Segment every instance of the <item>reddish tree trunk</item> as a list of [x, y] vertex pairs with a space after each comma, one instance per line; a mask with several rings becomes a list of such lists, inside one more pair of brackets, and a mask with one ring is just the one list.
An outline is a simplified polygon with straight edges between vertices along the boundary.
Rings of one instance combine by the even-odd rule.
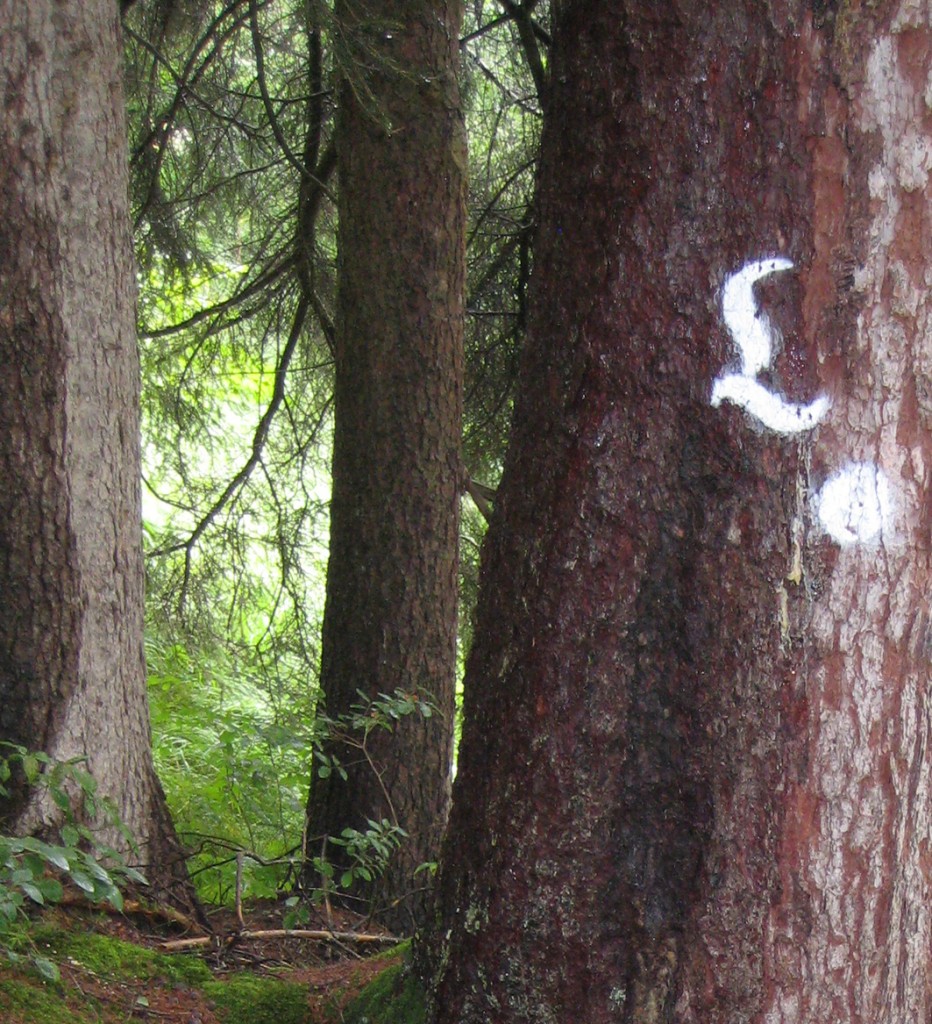
[[[460, 457], [464, 264], [465, 149], [456, 74], [460, 4], [443, 0], [374, 0], [336, 4], [346, 67], [338, 122], [339, 214], [339, 268], [331, 535], [320, 684], [327, 715], [337, 719], [365, 699], [400, 689], [432, 700], [441, 712], [428, 720], [414, 714], [391, 732], [371, 733], [367, 759], [339, 742], [327, 747], [350, 775], [312, 779], [308, 810], [309, 854], [318, 854], [323, 836], [339, 836], [344, 828], [367, 829], [367, 819], [386, 819], [409, 832], [373, 896], [372, 908], [391, 926], [407, 932], [420, 911], [425, 876], [413, 877], [417, 866], [436, 857], [449, 803], [454, 699], [459, 494], [463, 480]], [[329, 844], [326, 854], [342, 868], [339, 847]]]
[[[485, 555], [476, 642], [467, 673], [465, 724], [431, 948], [436, 1024], [523, 1021], [732, 1023], [928, 1021], [932, 1010], [929, 826], [929, 487], [932, 348], [930, 344], [930, 28], [923, 4], [669, 3], [566, 0], [556, 8], [551, 96], [544, 133], [533, 305], [512, 444]], [[772, 267], [749, 267], [743, 282], [731, 275], [764, 258], [786, 258]]]

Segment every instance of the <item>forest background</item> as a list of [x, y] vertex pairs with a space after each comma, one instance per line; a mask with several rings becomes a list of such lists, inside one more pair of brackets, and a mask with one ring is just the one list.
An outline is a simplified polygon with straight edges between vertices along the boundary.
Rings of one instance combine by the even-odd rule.
[[[133, 223], [139, 272], [139, 331], [142, 359], [144, 526], [147, 555], [146, 651], [155, 761], [199, 895], [210, 904], [231, 900], [239, 859], [246, 896], [269, 896], [293, 881], [299, 865], [312, 754], [322, 730], [315, 717], [327, 561], [334, 376], [333, 346], [337, 264], [333, 159], [334, 80], [346, 67], [333, 30], [332, 11], [324, 2], [177, 0], [135, 4], [124, 16]], [[525, 314], [533, 228], [533, 197], [547, 38], [545, 4], [501, 5], [478, 1], [467, 5], [461, 48], [461, 86], [469, 143], [463, 463], [468, 477], [461, 522], [457, 675], [469, 644], [485, 517], [501, 469]], [[311, 145], [324, 172], [313, 224], [304, 223], [302, 163]], [[293, 238], [303, 228], [313, 269], [312, 302], [304, 309]]]

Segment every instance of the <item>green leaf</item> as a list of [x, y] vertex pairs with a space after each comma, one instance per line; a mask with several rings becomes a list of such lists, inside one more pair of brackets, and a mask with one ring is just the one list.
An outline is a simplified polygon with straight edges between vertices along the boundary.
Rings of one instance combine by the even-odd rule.
[[352, 884], [354, 880], [354, 874], [352, 870], [347, 870], [341, 875], [340, 884], [342, 888], [349, 888]]
[[72, 811], [71, 802], [67, 794], [61, 789], [57, 787], [50, 787], [50, 794], [55, 804], [61, 809], [65, 811]]
[[23, 901], [22, 895], [17, 892], [8, 894], [8, 898], [4, 899], [0, 898], [0, 917], [5, 918], [7, 923], [11, 923], [15, 920], [17, 913], [17, 909], [22, 905]]
[[41, 854], [49, 864], [63, 871], [68, 871], [70, 868], [70, 864], [64, 850], [60, 847], [44, 846]]
[[85, 794], [92, 796], [96, 793], [98, 786], [97, 780], [85, 770], [74, 766], [72, 769], [72, 775]]
[[63, 887], [57, 879], [47, 878], [37, 880], [36, 884], [48, 902], [57, 903], [61, 901], [64, 895]]
[[94, 883], [85, 875], [79, 871], [71, 870], [70, 875], [73, 882], [80, 888], [86, 892], [90, 893], [94, 893], [95, 889]]
[[20, 885], [21, 890], [34, 902], [41, 905], [44, 905], [45, 901], [42, 893], [37, 886], [30, 882], [21, 882]]
[[46, 867], [46, 860], [38, 854], [34, 853], [28, 853], [24, 855], [22, 863], [32, 874], [33, 878], [39, 878], [44, 874]]
[[22, 764], [23, 770], [29, 784], [34, 784], [39, 776], [39, 766], [38, 761], [34, 754], [28, 753], [23, 755], [22, 760]]
[[38, 973], [46, 980], [55, 983], [60, 982], [60, 973], [58, 967], [51, 961], [46, 958], [38, 956], [33, 956], [32, 961]]
[[84, 861], [84, 867], [91, 876], [106, 883], [112, 884], [112, 879], [110, 875], [94, 858], [89, 855], [85, 855], [83, 859]]

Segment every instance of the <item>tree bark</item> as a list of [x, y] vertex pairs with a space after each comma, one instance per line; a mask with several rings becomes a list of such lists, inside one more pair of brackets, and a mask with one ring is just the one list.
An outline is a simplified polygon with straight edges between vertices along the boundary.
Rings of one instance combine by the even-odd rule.
[[[431, 699], [441, 712], [428, 720], [412, 715], [392, 732], [374, 732], [368, 747], [371, 764], [338, 743], [329, 745], [350, 776], [312, 779], [308, 808], [309, 855], [318, 854], [322, 837], [339, 835], [344, 828], [366, 829], [366, 819], [388, 819], [410, 833], [371, 899], [382, 921], [407, 931], [423, 905], [422, 897], [405, 897], [424, 883], [412, 876], [417, 866], [436, 857], [449, 802], [454, 693], [459, 495], [463, 481], [460, 457], [466, 155], [456, 75], [461, 5], [443, 0], [372, 0], [337, 4], [335, 11], [343, 74], [337, 132], [339, 183], [339, 265], [331, 538], [322, 644], [321, 699], [332, 719], [349, 713], [360, 700], [399, 689]], [[338, 849], [331, 844], [326, 853], [341, 866]]]
[[543, 138], [535, 277], [512, 443], [487, 545], [452, 816], [442, 858], [435, 929], [421, 951], [432, 973], [435, 1024], [578, 1021], [697, 1024], [928, 1021], [932, 1012], [930, 827], [930, 489], [932, 198], [931, 40], [928, 6], [906, 0], [874, 4], [565, 0], [555, 8], [552, 83]]
[[[63, 759], [80, 756], [140, 843], [142, 866], [154, 884], [166, 886], [184, 877], [164, 799], [152, 766], [143, 644], [143, 577], [139, 464], [139, 372], [135, 332], [135, 275], [129, 231], [121, 40], [118, 7], [110, 0], [71, 2], [0, 0], [0, 62], [3, 92], [0, 133], [0, 478], [0, 737]], [[19, 789], [4, 809], [4, 827], [22, 834], [55, 826], [57, 809], [35, 792]], [[102, 836], [116, 848], [126, 847], [118, 832]]]

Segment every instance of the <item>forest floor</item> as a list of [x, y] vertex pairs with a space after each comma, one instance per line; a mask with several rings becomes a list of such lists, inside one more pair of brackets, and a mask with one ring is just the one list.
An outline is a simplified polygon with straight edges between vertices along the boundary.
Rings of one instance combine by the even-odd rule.
[[[388, 942], [359, 942], [342, 935], [380, 932], [348, 914], [335, 911], [328, 927], [342, 938], [326, 940], [290, 936], [246, 937], [246, 933], [281, 930], [284, 907], [269, 900], [244, 908], [242, 923], [231, 910], [218, 910], [210, 915], [212, 934], [208, 945], [168, 951], [165, 944], [196, 936], [181, 934], [177, 925], [152, 912], [102, 913], [98, 908], [60, 907], [46, 913], [30, 930], [30, 944], [20, 951], [49, 957], [62, 974], [60, 983], [43, 982], [32, 969], [0, 967], [0, 1023], [5, 1024], [131, 1024], [338, 1024], [346, 1019], [343, 1011], [371, 980], [402, 961], [404, 951]], [[328, 922], [318, 918], [301, 927], [327, 930]]]

